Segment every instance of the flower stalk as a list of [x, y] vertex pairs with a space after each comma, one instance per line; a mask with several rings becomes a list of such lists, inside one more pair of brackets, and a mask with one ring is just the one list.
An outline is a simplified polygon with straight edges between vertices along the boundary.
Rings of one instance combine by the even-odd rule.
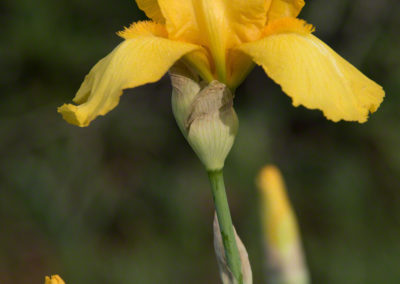
[[243, 277], [241, 267], [241, 263], [240, 256], [235, 236], [234, 229], [231, 217], [227, 198], [225, 188], [223, 177], [223, 170], [218, 170], [216, 171], [209, 171], [208, 174], [211, 185], [212, 193], [216, 212], [220, 229], [223, 244], [225, 252], [226, 261], [229, 268], [234, 277], [239, 284], [243, 284]]
[[233, 107], [233, 94], [226, 85], [215, 80], [208, 83], [202, 81], [186, 66], [176, 64], [170, 73], [173, 88], [172, 97], [172, 109], [178, 125], [184, 136], [207, 170], [209, 178], [223, 246], [227, 268], [233, 279], [228, 283], [237, 284], [242, 284], [243, 280], [241, 262], [227, 199], [223, 177], [224, 162], [232, 147], [238, 130], [238, 119]]

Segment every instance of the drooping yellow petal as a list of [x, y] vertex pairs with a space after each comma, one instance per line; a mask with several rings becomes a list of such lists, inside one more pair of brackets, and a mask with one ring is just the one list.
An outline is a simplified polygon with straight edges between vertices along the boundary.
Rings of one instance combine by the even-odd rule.
[[119, 45], [108, 55], [97, 63], [88, 74], [85, 79], [73, 100], [73, 102], [80, 105], [67, 104], [62, 105], [58, 110], [66, 121], [72, 124], [83, 127], [88, 126], [90, 122], [100, 115], [104, 115], [111, 110], [119, 103], [119, 99], [124, 89], [131, 88], [148, 83], [154, 82], [160, 79], [176, 61], [184, 55], [199, 48], [195, 45], [162, 38], [163, 32], [162, 26], [154, 23], [153, 22], [135, 24], [130, 28], [120, 33], [126, 39]]
[[304, 0], [272, 0], [270, 8], [268, 12], [268, 20], [269, 22], [280, 18], [290, 17], [294, 18], [298, 16], [305, 4]]
[[[292, 98], [294, 106], [303, 105], [309, 109], [321, 109], [327, 118], [334, 121], [344, 120], [351, 121], [366, 122], [369, 113], [376, 111], [383, 99], [384, 93], [382, 88], [363, 74], [316, 37], [310, 34], [310, 28], [299, 20], [291, 18], [281, 19], [282, 25], [275, 23], [277, 33], [271, 34], [260, 40], [250, 43], [243, 44], [239, 49], [252, 57], [255, 62], [263, 67], [268, 76], [281, 85], [283, 91]], [[293, 21], [293, 30], [290, 32], [288, 21]]]
[[65, 283], [62, 278], [58, 275], [53, 275], [50, 277], [46, 276], [45, 279], [45, 284], [65, 284]]
[[182, 0], [178, 1], [166, 0], [159, 0], [159, 4], [163, 14], [166, 19], [166, 25], [170, 38], [188, 41], [203, 45], [209, 48], [215, 64], [216, 72], [220, 81], [225, 81], [226, 77], [226, 50], [233, 46], [243, 42], [252, 41], [258, 39], [265, 24], [269, 0], [250, 0], [246, 1], [238, 0]]
[[162, 14], [157, 0], [136, 0], [136, 2], [139, 8], [143, 11], [144, 11], [147, 16], [148, 17], [153, 20], [159, 23], [164, 23], [165, 21], [164, 17]]

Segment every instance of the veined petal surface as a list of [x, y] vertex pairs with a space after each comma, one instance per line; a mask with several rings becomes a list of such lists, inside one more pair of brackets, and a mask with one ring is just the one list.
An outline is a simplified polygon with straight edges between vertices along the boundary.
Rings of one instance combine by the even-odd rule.
[[159, 23], [164, 23], [165, 21], [164, 17], [162, 14], [157, 0], [136, 0], [136, 2], [139, 8], [143, 11], [144, 11], [147, 16], [148, 17], [153, 20]]
[[[79, 105], [67, 104], [62, 105], [58, 110], [66, 121], [72, 124], [83, 127], [88, 126], [90, 122], [100, 115], [104, 115], [111, 110], [119, 103], [119, 99], [122, 94], [124, 89], [131, 88], [148, 83], [154, 82], [160, 79], [176, 61], [184, 55], [199, 48], [198, 46], [192, 44], [174, 41], [151, 34], [149, 31], [156, 31], [161, 32], [161, 27], [156, 27], [154, 23], [139, 23], [130, 28], [120, 34], [127, 39], [120, 44], [108, 55], [97, 63], [85, 78], [73, 101]], [[148, 30], [144, 29], [147, 24]]]
[[368, 78], [317, 38], [306, 31], [290, 32], [286, 26], [281, 33], [273, 34], [255, 42], [243, 44], [239, 49], [252, 57], [255, 62], [263, 67], [268, 76], [281, 85], [283, 91], [292, 98], [294, 106], [302, 105], [311, 109], [320, 109], [328, 119], [335, 121], [343, 120], [365, 122], [369, 113], [377, 110], [384, 97], [384, 91], [380, 86]]
[[182, 0], [178, 1], [170, 0], [158, 0], [162, 12], [166, 19], [166, 23], [167, 29], [171, 38], [184, 40], [209, 46], [210, 41], [216, 41], [220, 44], [228, 47], [232, 44], [238, 41], [248, 41], [257, 39], [266, 21], [266, 15], [270, 0]]
[[199, 36], [199, 27], [195, 15], [193, 4], [191, 0], [181, 0], [177, 1], [171, 0], [159, 0], [158, 3], [160, 7], [161, 11], [164, 16], [166, 20], [166, 29], [168, 30], [169, 38], [173, 39], [177, 39], [184, 40], [190, 42], [200, 43]]
[[270, 21], [275, 20], [280, 18], [291, 17], [295, 18], [298, 16], [305, 4], [304, 0], [272, 0], [271, 3], [270, 8], [268, 12], [268, 21]]
[[259, 38], [265, 25], [270, 0], [181, 0], [177, 1], [169, 0], [158, 0], [162, 12], [166, 20], [166, 27], [170, 38], [195, 43], [206, 47], [210, 52], [215, 69], [213, 71], [221, 82], [227, 81], [227, 72], [226, 68], [227, 62], [227, 50], [243, 42], [253, 41]]
[[239, 38], [242, 42], [253, 41], [259, 38], [260, 34], [260, 30], [265, 26], [266, 20], [266, 13], [268, 10], [271, 0], [224, 0], [225, 4], [227, 8], [229, 15], [230, 22], [233, 29]]

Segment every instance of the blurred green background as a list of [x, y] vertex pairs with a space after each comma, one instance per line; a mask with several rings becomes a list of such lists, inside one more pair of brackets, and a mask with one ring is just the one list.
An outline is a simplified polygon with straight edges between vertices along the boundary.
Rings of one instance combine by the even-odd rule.
[[[89, 69], [121, 41], [114, 33], [144, 16], [132, 1], [58, 0], [3, 0], [0, 4], [1, 45], [0, 50], [0, 284], [42, 283], [45, 275], [58, 273], [70, 284], [97, 283], [220, 283], [212, 243], [213, 206], [206, 173], [179, 131], [171, 112], [169, 79], [127, 91], [117, 108], [105, 117], [98, 118], [90, 127], [83, 129], [66, 124], [56, 112], [57, 106], [70, 101]], [[320, 112], [292, 107], [290, 99], [257, 67], [237, 92], [235, 104], [240, 120], [239, 136], [227, 161], [225, 176], [234, 223], [249, 252], [254, 274], [254, 283], [264, 283], [263, 258], [258, 197], [254, 184], [255, 176], [262, 165], [273, 162], [278, 165], [285, 176], [292, 202], [298, 216], [313, 283], [399, 283], [400, 275], [400, 19], [400, 2], [396, 0], [314, 0], [308, 2], [300, 16], [317, 27], [316, 35], [385, 88], [387, 95], [382, 105], [366, 124], [327, 121]]]

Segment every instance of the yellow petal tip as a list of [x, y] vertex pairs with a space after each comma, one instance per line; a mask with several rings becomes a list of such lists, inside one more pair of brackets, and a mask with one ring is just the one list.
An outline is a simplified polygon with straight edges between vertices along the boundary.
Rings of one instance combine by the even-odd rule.
[[240, 50], [251, 56], [256, 63], [262, 66], [267, 74], [277, 83], [281, 85], [282, 91], [292, 98], [292, 102], [294, 106], [302, 105], [309, 109], [318, 109], [322, 111], [326, 118], [335, 122], [342, 120], [363, 123], [367, 121], [369, 114], [377, 110], [385, 95], [382, 87], [367, 77], [320, 40], [305, 30], [300, 30], [304, 25], [301, 21], [295, 20], [284, 19], [275, 21], [276, 25], [272, 22], [270, 30], [273, 34], [254, 42], [241, 45]]
[[78, 106], [77, 106], [70, 104], [65, 104], [63, 105], [57, 109], [57, 112], [61, 114], [64, 120], [71, 124], [81, 127], [85, 127], [89, 125], [89, 121], [88, 123], [85, 117], [79, 112]]
[[372, 114], [377, 111], [383, 101], [385, 94], [383, 88], [371, 80], [369, 82], [370, 84], [360, 91], [359, 95], [362, 100], [366, 100], [366, 103], [359, 102], [359, 105], [352, 110], [346, 114], [337, 115], [337, 114], [334, 115], [327, 110], [323, 110], [324, 116], [328, 119], [334, 122], [338, 122], [342, 120], [347, 121], [352, 121], [357, 122], [361, 124], [367, 122], [370, 114]]
[[263, 217], [264, 221], [264, 231], [265, 235], [268, 240], [268, 245], [277, 248], [284, 246], [284, 247], [293, 240], [297, 238], [296, 223], [289, 200], [286, 194], [285, 184], [281, 173], [279, 169], [271, 164], [261, 169], [258, 177], [257, 184], [261, 194]]
[[117, 32], [117, 35], [121, 37], [121, 38], [128, 39], [134, 38], [140, 36], [157, 36], [167, 38], [168, 36], [167, 30], [165, 28], [163, 24], [155, 23], [157, 22], [147, 21], [140, 21], [132, 24], [128, 27], [125, 27], [124, 30]]
[[260, 172], [258, 178], [258, 185], [261, 191], [268, 192], [272, 190], [283, 188], [284, 188], [283, 179], [279, 170], [276, 166], [270, 165], [263, 167]]
[[294, 18], [290, 17], [284, 17], [286, 18], [282, 18], [271, 21], [264, 29], [263, 32], [263, 37], [269, 36], [275, 34], [286, 33], [309, 34], [314, 32], [316, 28], [312, 25], [301, 19]]
[[50, 276], [46, 276], [45, 279], [45, 284], [65, 284], [65, 283], [62, 278], [58, 275], [54, 275]]

